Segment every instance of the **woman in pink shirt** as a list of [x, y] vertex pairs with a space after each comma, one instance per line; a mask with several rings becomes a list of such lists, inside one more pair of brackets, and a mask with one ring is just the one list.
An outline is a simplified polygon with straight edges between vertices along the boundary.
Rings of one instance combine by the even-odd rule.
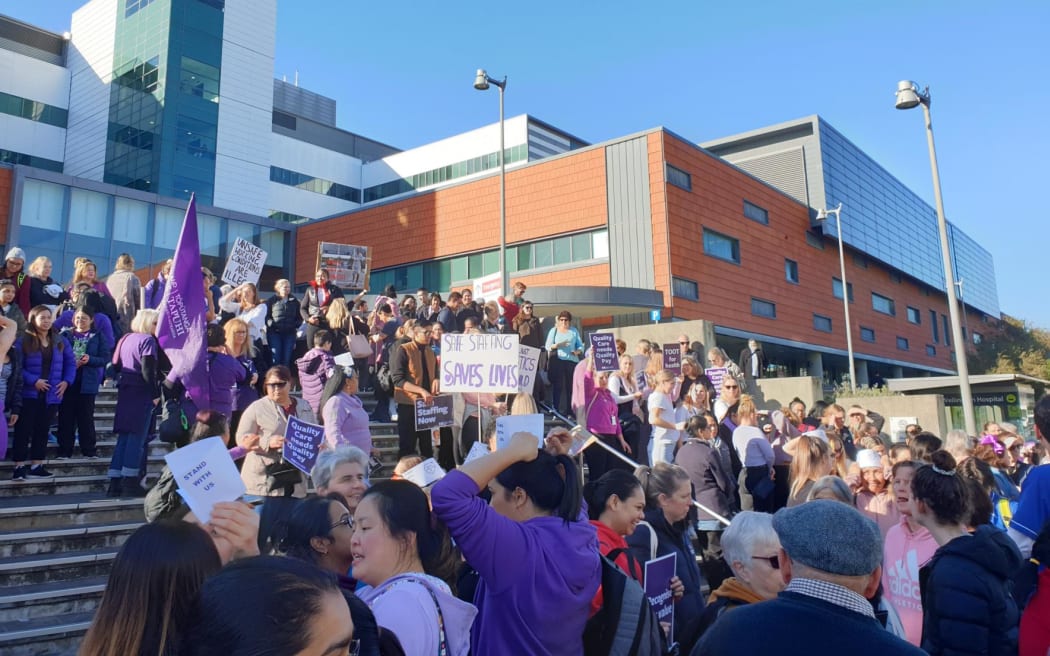
[[883, 597], [896, 610], [908, 641], [917, 646], [921, 643], [923, 613], [920, 596], [919, 575], [920, 568], [928, 562], [938, 548], [938, 544], [928, 530], [918, 524], [911, 515], [909, 508], [911, 496], [911, 482], [916, 470], [922, 463], [911, 461], [900, 461], [892, 467], [892, 487], [894, 499], [900, 514], [900, 521], [889, 529], [885, 537], [883, 571], [882, 575]]
[[[587, 430], [593, 434], [606, 445], [617, 452], [626, 455], [631, 455], [631, 449], [623, 435], [619, 419], [617, 402], [608, 388], [609, 372], [599, 372], [594, 374], [595, 380], [586, 398], [585, 414]], [[588, 466], [591, 480], [596, 480], [611, 469], [631, 469], [623, 460], [596, 444], [585, 451], [584, 456]]]
[[868, 449], [863, 449], [857, 452], [857, 464], [860, 470], [860, 478], [850, 481], [856, 491], [855, 506], [865, 515], [876, 522], [884, 539], [891, 527], [898, 523], [900, 515], [892, 493], [886, 480], [881, 459], [877, 453]]

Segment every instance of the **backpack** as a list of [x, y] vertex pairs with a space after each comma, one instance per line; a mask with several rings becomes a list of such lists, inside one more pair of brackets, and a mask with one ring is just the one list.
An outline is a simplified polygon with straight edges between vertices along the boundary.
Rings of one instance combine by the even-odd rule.
[[395, 387], [393, 381], [390, 369], [390, 361], [392, 354], [392, 346], [390, 337], [384, 343], [381, 351], [380, 364], [376, 370], [376, 377], [379, 387], [388, 395], [393, 395]]
[[585, 656], [659, 656], [678, 653], [677, 646], [668, 646], [666, 637], [652, 610], [641, 584], [632, 578], [615, 564], [614, 559], [628, 550], [620, 548], [610, 551], [608, 555], [600, 555], [602, 572], [601, 585], [603, 604], [597, 613], [588, 620], [583, 636]]

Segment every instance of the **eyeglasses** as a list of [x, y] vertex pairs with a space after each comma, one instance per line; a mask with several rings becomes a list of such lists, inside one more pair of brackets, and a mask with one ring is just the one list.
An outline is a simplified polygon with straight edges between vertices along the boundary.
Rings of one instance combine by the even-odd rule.
[[779, 570], [780, 568], [779, 559], [777, 555], [771, 556], [752, 556], [752, 559], [762, 560], [768, 562], [771, 568], [775, 570]]
[[689, 344], [688, 342], [679, 342], [679, 345], [686, 346], [690, 345]]
[[268, 382], [264, 385], [269, 388], [279, 389], [283, 388], [288, 385], [288, 381], [276, 381], [272, 382]]
[[727, 385], [723, 386], [723, 389], [728, 390], [736, 389], [740, 389], [741, 388], [737, 385]]
[[348, 514], [343, 516], [336, 522], [330, 526], [330, 530], [340, 526], [345, 526], [348, 528], [353, 529], [354, 525], [353, 519], [351, 515]]
[[533, 307], [531, 306], [523, 306], [523, 311], [532, 311]]

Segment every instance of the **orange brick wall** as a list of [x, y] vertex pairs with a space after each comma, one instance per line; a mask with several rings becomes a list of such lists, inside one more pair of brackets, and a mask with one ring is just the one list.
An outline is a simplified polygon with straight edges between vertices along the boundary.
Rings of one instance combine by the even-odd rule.
[[13, 170], [5, 166], [0, 166], [0, 242], [6, 241], [7, 238], [13, 188]]

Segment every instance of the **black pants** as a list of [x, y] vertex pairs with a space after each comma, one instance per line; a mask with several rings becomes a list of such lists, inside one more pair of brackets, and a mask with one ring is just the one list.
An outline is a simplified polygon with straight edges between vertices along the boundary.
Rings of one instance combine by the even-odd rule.
[[556, 410], [567, 417], [572, 418], [572, 411], [571, 404], [573, 375], [577, 363], [567, 360], [560, 359], [556, 354], [552, 354], [548, 362], [548, 370], [553, 389], [552, 404]]
[[80, 393], [79, 381], [67, 390], [59, 407], [58, 416], [58, 457], [73, 457], [75, 433], [79, 437], [80, 449], [83, 456], [88, 457], [97, 455], [96, 444], [96, 434], [94, 422], [96, 395]]
[[23, 399], [22, 409], [15, 427], [14, 437], [11, 456], [13, 461], [17, 463], [25, 462], [27, 459], [35, 461], [44, 461], [46, 454], [49, 428], [57, 413], [58, 404], [48, 405], [45, 397], [33, 399], [29, 398]]
[[425, 459], [433, 458], [433, 448], [430, 430], [415, 431], [415, 409], [413, 404], [397, 404], [397, 423], [399, 439], [398, 459], [414, 454], [419, 455]]
[[[373, 373], [372, 381], [374, 397], [376, 401], [376, 405], [372, 412], [370, 417], [372, 421], [381, 422], [390, 422], [389, 404], [390, 396], [384, 391], [379, 383], [378, 375]], [[414, 407], [411, 414], [414, 428]]]
[[[769, 468], [766, 466], [759, 466], [755, 467], [746, 467], [745, 482], [745, 487], [752, 495], [754, 511], [772, 513], [774, 510], [774, 495], [773, 491], [774, 485], [769, 479]], [[755, 494], [756, 490], [761, 491], [763, 487], [768, 488], [768, 494], [762, 496]]]
[[[617, 457], [601, 446], [596, 444], [591, 446], [583, 453], [588, 469], [588, 477], [589, 481], [595, 481], [610, 470], [619, 469], [630, 471], [630, 467], [624, 461]], [[599, 440], [619, 453], [624, 453], [620, 445], [618, 435], [594, 434]]]
[[460, 434], [460, 460], [464, 460], [475, 442], [481, 441], [483, 435], [479, 436], [479, 429], [478, 418], [472, 415], [464, 419], [463, 425]]

